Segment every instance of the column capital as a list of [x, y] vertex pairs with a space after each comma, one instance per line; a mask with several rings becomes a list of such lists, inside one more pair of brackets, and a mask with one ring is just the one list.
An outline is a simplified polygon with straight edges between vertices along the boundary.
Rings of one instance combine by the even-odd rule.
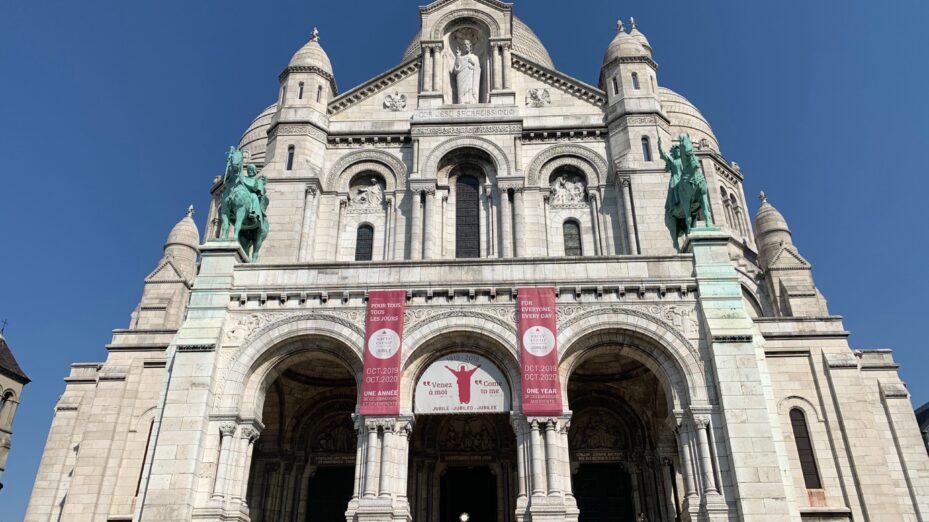
[[241, 434], [242, 438], [248, 439], [249, 443], [253, 444], [257, 441], [260, 436], [260, 432], [253, 427], [249, 426], [242, 427]]
[[624, 177], [619, 177], [617, 180], [619, 185], [623, 188], [629, 188], [631, 185], [631, 180], [629, 177], [623, 176]]
[[223, 423], [219, 428], [222, 437], [226, 437], [231, 436], [236, 432], [237, 425], [233, 423]]

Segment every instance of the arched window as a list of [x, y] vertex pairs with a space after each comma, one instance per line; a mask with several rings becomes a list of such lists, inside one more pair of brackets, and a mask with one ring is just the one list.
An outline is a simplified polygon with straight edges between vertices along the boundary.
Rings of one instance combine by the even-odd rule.
[[657, 91], [657, 89], [655, 83], [655, 79], [653, 75], [650, 77], [652, 89], [653, 91]]
[[323, 89], [322, 85], [319, 85], [317, 91], [317, 100], [316, 98], [317, 103], [320, 103], [322, 100]]
[[563, 230], [565, 253], [566, 256], [583, 256], [580, 227], [578, 222], [574, 220], [566, 220], [563, 224]]
[[286, 171], [292, 171], [293, 167], [295, 151], [295, 147], [292, 145], [288, 147], [286, 167]]
[[639, 90], [640, 88], [639, 78], [637, 73], [633, 72], [631, 76], [632, 77], [632, 81], [633, 89], [635, 90]]
[[650, 146], [650, 139], [646, 136], [641, 138], [643, 157], [644, 161], [652, 161], [652, 154]]
[[287, 103], [286, 102], [287, 88], [286, 84], [282, 86], [281, 93], [281, 104]]
[[619, 93], [619, 89], [618, 82], [615, 76], [612, 79], [612, 86], [614, 94], [614, 95], [618, 95]]
[[304, 82], [300, 82], [298, 86], [299, 87], [298, 94], [298, 99], [303, 99], [304, 91]]
[[374, 227], [368, 224], [363, 224], [358, 227], [356, 237], [355, 261], [371, 261], [373, 256]]
[[813, 450], [805, 415], [800, 409], [795, 408], [790, 411], [790, 418], [794, 437], [797, 449], [806, 489], [822, 489], [822, 485]]
[[12, 391], [7, 391], [0, 399], [0, 426], [3, 426], [7, 424], [7, 419], [5, 419], [5, 415], [8, 409], [13, 401], [14, 395]]
[[480, 258], [480, 216], [479, 183], [478, 179], [472, 176], [463, 175], [458, 177], [456, 185], [456, 258]]

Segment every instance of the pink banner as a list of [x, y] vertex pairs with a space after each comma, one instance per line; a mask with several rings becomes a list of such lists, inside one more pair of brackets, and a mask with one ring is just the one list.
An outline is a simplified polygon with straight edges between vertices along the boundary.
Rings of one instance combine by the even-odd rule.
[[522, 391], [522, 410], [525, 415], [559, 415], [563, 413], [558, 366], [558, 355], [556, 337], [556, 315], [555, 288], [518, 288], [518, 316], [520, 348]]
[[399, 415], [399, 383], [401, 352], [406, 292], [402, 291], [369, 291], [364, 360], [364, 375], [360, 411], [361, 415]]

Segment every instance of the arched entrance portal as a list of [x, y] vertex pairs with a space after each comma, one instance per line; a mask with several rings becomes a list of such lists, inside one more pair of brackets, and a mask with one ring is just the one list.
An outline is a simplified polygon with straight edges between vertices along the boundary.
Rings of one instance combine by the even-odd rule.
[[654, 373], [639, 361], [602, 347], [594, 350], [574, 369], [568, 383], [568, 396], [573, 415], [569, 435], [573, 490], [580, 513], [579, 522], [619, 521], [632, 522], [643, 512], [648, 520], [677, 520], [679, 515], [674, 467], [676, 448], [674, 435], [667, 426], [668, 410], [665, 390]]
[[255, 522], [269, 522], [282, 520], [306, 522], [327, 522], [344, 519], [347, 505], [353, 494], [357, 441], [351, 415], [355, 410], [357, 393], [355, 379], [347, 367], [333, 356], [323, 353], [300, 354], [300, 362], [282, 371], [268, 387], [265, 398], [262, 418], [265, 428], [255, 449], [248, 492], [251, 520]]
[[418, 379], [414, 399], [416, 425], [411, 442], [409, 484], [413, 520], [458, 520], [462, 513], [468, 513], [471, 520], [507, 522], [513, 519], [516, 499], [516, 439], [510, 424], [509, 413], [511, 406], [509, 385], [503, 373], [492, 360], [475, 353], [457, 352], [437, 358], [429, 363]]

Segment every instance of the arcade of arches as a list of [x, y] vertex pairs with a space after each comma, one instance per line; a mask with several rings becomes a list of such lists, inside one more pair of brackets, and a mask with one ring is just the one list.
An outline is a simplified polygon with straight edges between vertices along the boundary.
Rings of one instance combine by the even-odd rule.
[[[572, 368], [566, 380], [566, 415], [555, 418], [529, 418], [518, 415], [518, 402], [505, 398], [514, 411], [454, 414], [417, 413], [392, 418], [364, 418], [356, 414], [358, 391], [355, 377], [345, 362], [327, 352], [303, 352], [296, 363], [284, 360], [267, 386], [261, 420], [264, 428], [253, 452], [247, 495], [251, 521], [332, 521], [346, 518], [364, 520], [365, 509], [375, 505], [371, 521], [390, 513], [393, 519], [453, 521], [466, 511], [472, 520], [513, 521], [544, 518], [544, 512], [557, 513], [558, 520], [603, 521], [634, 521], [643, 514], [649, 521], [689, 519], [700, 500], [715, 496], [718, 473], [703, 424], [674, 421], [665, 385], [655, 372], [617, 345], [599, 345], [572, 355]], [[465, 334], [455, 348], [462, 353], [487, 354], [486, 343], [471, 343]], [[424, 364], [412, 364], [416, 382], [424, 379], [422, 369], [442, 354], [431, 345]], [[501, 366], [505, 392], [518, 395], [519, 387], [511, 372]]]

